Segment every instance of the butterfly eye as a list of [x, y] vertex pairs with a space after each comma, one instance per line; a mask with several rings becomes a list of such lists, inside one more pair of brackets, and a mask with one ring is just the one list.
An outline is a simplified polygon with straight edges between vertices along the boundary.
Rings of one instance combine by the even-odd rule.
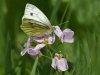
[[33, 16], [33, 13], [30, 13], [31, 16]]

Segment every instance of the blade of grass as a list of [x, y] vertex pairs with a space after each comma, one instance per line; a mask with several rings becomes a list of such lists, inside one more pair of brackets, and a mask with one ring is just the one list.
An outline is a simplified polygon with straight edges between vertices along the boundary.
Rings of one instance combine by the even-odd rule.
[[11, 44], [10, 40], [11, 40], [8, 32], [7, 36], [7, 40], [6, 49], [5, 62], [5, 75], [12, 75], [12, 71], [13, 73], [12, 68], [11, 55]]
[[[63, 21], [65, 17], [68, 10], [68, 14], [67, 14], [67, 21], [69, 21], [71, 15], [70, 4], [71, 4], [71, 0], [68, 1], [68, 3], [66, 4], [66, 7], [62, 16], [60, 23], [63, 23]], [[60, 25], [61, 28], [64, 27], [64, 25]], [[69, 10], [68, 9], [69, 9]]]
[[57, 0], [54, 7], [52, 12], [51, 15], [50, 21], [54, 23], [55, 23], [56, 20], [55, 20], [57, 16], [57, 13], [61, 4], [61, 2], [62, 0], [57, 1], [59, 0]]
[[68, 8], [70, 3], [69, 3], [65, 5], [67, 6], [66, 7], [62, 16], [60, 23], [62, 23], [66, 14]]

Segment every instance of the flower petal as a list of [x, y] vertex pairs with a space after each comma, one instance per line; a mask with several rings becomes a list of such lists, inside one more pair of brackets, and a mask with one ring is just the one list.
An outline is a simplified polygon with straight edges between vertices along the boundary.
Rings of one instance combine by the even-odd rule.
[[27, 51], [27, 49], [23, 49], [25, 50], [22, 50], [20, 54], [21, 54], [21, 56], [25, 55]]
[[59, 26], [54, 26], [55, 29], [54, 32], [59, 38], [61, 37], [63, 32], [61, 30]]
[[24, 45], [25, 48], [29, 48], [30, 44], [32, 41], [32, 37], [30, 35], [27, 41]]
[[29, 48], [27, 51], [27, 53], [33, 56], [35, 56], [39, 54], [40, 53], [40, 49], [44, 47], [46, 45], [44, 44], [39, 44], [37, 45], [33, 48]]
[[40, 43], [41, 43], [45, 40], [44, 39], [43, 37], [39, 37], [35, 36], [34, 39], [36, 41]]
[[35, 56], [39, 54], [40, 52], [40, 50], [34, 50], [33, 48], [29, 48], [27, 52], [29, 55]]
[[56, 68], [56, 60], [54, 59], [52, 59], [52, 63], [51, 65], [55, 70]]
[[64, 71], [68, 70], [68, 67], [67, 60], [63, 58], [59, 59], [58, 59], [56, 63], [58, 71], [59, 70], [60, 71]]
[[73, 43], [74, 39], [73, 37], [74, 33], [71, 29], [65, 29], [63, 32], [63, 34], [61, 38], [61, 41], [64, 42]]
[[36, 45], [33, 49], [34, 50], [39, 50], [45, 46], [45, 44], [40, 44]]
[[27, 48], [27, 41], [24, 45], [24, 48]]
[[38, 54], [40, 51], [38, 51], [46, 45], [44, 44], [37, 44], [39, 45], [35, 45], [37, 46], [33, 48], [28, 48], [26, 49], [25, 47], [25, 49], [21, 51], [21, 55], [23, 56], [27, 51], [29, 53], [27, 54], [33, 55], [33, 56]]
[[40, 43], [43, 43], [44, 41], [44, 39], [49, 39], [47, 38], [51, 35], [45, 34], [41, 36], [36, 36], [35, 35], [34, 40]]
[[48, 44], [53, 44], [55, 41], [55, 35], [51, 36], [49, 36], [48, 39]]

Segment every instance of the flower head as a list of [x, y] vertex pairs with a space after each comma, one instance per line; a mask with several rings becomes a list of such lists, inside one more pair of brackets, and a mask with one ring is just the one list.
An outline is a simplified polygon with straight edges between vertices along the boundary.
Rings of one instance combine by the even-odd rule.
[[63, 59], [62, 56], [63, 55], [56, 53], [54, 58], [52, 60], [52, 64], [51, 65], [53, 68], [58, 70], [59, 71], [64, 71], [68, 70], [68, 66], [67, 61], [64, 57]]
[[36, 41], [39, 43], [52, 44], [53, 44], [55, 40], [55, 36], [51, 36], [51, 35], [46, 34], [42, 36], [35, 36], [34, 39]]
[[21, 51], [21, 53], [22, 57], [25, 53], [28, 53], [30, 55], [35, 56], [39, 54], [40, 53], [40, 49], [44, 47], [46, 45], [44, 44], [39, 44], [34, 47], [32, 48], [25, 48], [25, 49]]
[[28, 54], [32, 56], [36, 56], [36, 55], [40, 54], [40, 50], [34, 50], [33, 48], [29, 48], [27, 51]]
[[62, 43], [63, 42], [73, 43], [74, 39], [73, 37], [74, 33], [71, 29], [65, 29], [63, 32], [61, 39]]
[[[27, 42], [26, 42], [24, 46], [25, 48], [25, 49], [21, 51], [21, 53], [22, 57], [25, 53], [28, 53], [30, 55], [35, 56], [39, 54], [41, 49], [47, 45], [47, 44], [51, 44], [54, 43], [55, 39], [56, 38], [49, 35], [43, 35], [45, 36], [41, 36], [29, 37]], [[32, 40], [32, 39], [38, 42], [40, 44], [38, 44], [34, 47], [30, 47]]]
[[74, 39], [73, 37], [74, 33], [71, 29], [68, 29], [68, 28], [63, 31], [60, 31], [62, 30], [58, 27], [60, 26], [54, 26], [55, 29], [54, 32], [60, 39], [62, 43], [65, 42], [69, 43], [73, 43]]

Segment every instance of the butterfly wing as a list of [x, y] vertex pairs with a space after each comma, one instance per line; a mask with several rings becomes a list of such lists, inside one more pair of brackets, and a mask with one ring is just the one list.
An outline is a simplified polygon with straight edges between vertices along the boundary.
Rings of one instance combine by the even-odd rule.
[[35, 21], [34, 23], [34, 21], [30, 22], [32, 20], [26, 21], [25, 19], [25, 21], [21, 26], [21, 28], [27, 35], [32, 36], [40, 36], [44, 34], [50, 34], [52, 31], [52, 29], [42, 23], [38, 22]]
[[52, 27], [49, 20], [48, 19], [42, 12], [42, 11], [35, 6], [31, 4], [26, 4], [24, 16], [23, 15], [22, 22], [21, 29], [26, 33], [31, 36], [34, 36], [44, 34], [47, 32], [47, 33], [50, 32], [51, 32], [52, 28]]
[[28, 3], [27, 5], [26, 3], [25, 12], [23, 18], [32, 19], [42, 23], [46, 25], [51, 25], [49, 20], [48, 19], [41, 10], [37, 8], [37, 7], [33, 5]]

